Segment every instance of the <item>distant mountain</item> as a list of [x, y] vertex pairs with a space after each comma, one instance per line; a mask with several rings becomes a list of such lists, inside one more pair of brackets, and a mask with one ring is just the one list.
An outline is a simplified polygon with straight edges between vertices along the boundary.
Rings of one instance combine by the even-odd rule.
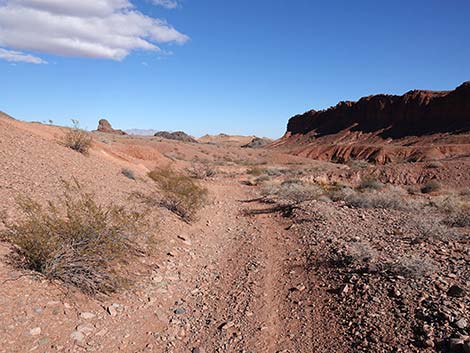
[[158, 130], [150, 129], [128, 129], [130, 130], [125, 130], [129, 135], [133, 135], [148, 136], [154, 136], [154, 134], [158, 132]]

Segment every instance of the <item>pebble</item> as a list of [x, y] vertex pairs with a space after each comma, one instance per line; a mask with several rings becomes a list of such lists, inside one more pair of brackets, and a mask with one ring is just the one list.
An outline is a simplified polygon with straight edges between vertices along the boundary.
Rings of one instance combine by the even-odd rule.
[[36, 327], [32, 329], [31, 328], [30, 333], [33, 337], [34, 336], [40, 335], [42, 331], [40, 327]]
[[455, 326], [460, 329], [464, 329], [466, 328], [468, 324], [466, 319], [462, 318], [460, 319], [455, 322]]
[[85, 336], [82, 332], [78, 331], [75, 331], [71, 333], [70, 338], [74, 340], [75, 341], [80, 342], [80, 343], [84, 341]]
[[447, 293], [449, 296], [456, 297], [463, 297], [465, 294], [465, 290], [457, 285], [453, 285], [448, 289]]
[[96, 315], [92, 313], [88, 312], [84, 312], [80, 314], [80, 317], [86, 320], [92, 319], [96, 317]]

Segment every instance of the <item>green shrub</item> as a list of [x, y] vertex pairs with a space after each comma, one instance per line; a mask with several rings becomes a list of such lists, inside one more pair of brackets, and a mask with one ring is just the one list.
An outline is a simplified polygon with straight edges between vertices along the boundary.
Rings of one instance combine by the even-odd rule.
[[47, 208], [27, 197], [23, 197], [18, 200], [18, 206], [22, 216], [13, 222], [2, 219], [6, 229], [0, 232], [0, 239], [14, 245], [13, 263], [22, 268], [38, 272], [51, 280], [58, 280], [67, 285], [75, 287], [89, 295], [114, 293], [123, 283], [124, 279], [116, 269], [118, 264], [125, 262], [132, 256], [139, 253], [135, 240], [140, 231], [142, 216], [136, 213], [129, 213], [122, 208], [114, 206], [107, 207], [97, 204], [93, 195], [82, 191], [81, 186], [77, 183], [72, 186], [68, 185], [62, 198], [57, 203], [49, 202]]
[[179, 216], [184, 220], [188, 222], [194, 220], [198, 211], [203, 207], [207, 200], [208, 193], [207, 189], [201, 186], [190, 177], [178, 173], [169, 167], [164, 169], [156, 169], [148, 174], [150, 178], [156, 182], [162, 194], [161, 205]]

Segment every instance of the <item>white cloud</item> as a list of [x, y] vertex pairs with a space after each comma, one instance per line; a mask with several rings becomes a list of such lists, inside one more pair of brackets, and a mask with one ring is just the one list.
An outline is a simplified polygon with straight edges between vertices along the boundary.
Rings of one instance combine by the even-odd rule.
[[162, 51], [156, 44], [161, 43], [185, 43], [189, 38], [175, 29], [165, 21], [147, 16], [136, 10], [134, 6], [127, 0], [0, 0], [0, 46], [21, 50], [31, 50], [55, 55], [100, 58], [116, 60], [121, 60], [135, 50]]
[[153, 3], [160, 6], [164, 7], [168, 9], [174, 9], [178, 7], [178, 1], [176, 0], [152, 0]]
[[9, 62], [23, 62], [37, 64], [47, 64], [47, 62], [38, 57], [20, 52], [16, 51], [8, 50], [0, 48], [0, 58]]

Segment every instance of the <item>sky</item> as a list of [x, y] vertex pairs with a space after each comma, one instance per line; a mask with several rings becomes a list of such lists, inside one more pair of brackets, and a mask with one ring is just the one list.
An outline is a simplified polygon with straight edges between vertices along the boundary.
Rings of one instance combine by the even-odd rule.
[[367, 0], [352, 1], [348, 0], [109, 0], [0, 0], [0, 110], [22, 120], [35, 121], [52, 121], [59, 125], [71, 125], [71, 119], [78, 119], [83, 128], [95, 129], [100, 118], [107, 118], [116, 129], [136, 128], [174, 131], [183, 130], [195, 136], [220, 133], [266, 136], [276, 138], [284, 135], [289, 117], [311, 109], [325, 109], [343, 100], [356, 100], [363, 96], [379, 93], [402, 94], [412, 89], [451, 90], [470, 78], [470, 20], [470, 2], [466, 0], [401, 0], [389, 1]]

